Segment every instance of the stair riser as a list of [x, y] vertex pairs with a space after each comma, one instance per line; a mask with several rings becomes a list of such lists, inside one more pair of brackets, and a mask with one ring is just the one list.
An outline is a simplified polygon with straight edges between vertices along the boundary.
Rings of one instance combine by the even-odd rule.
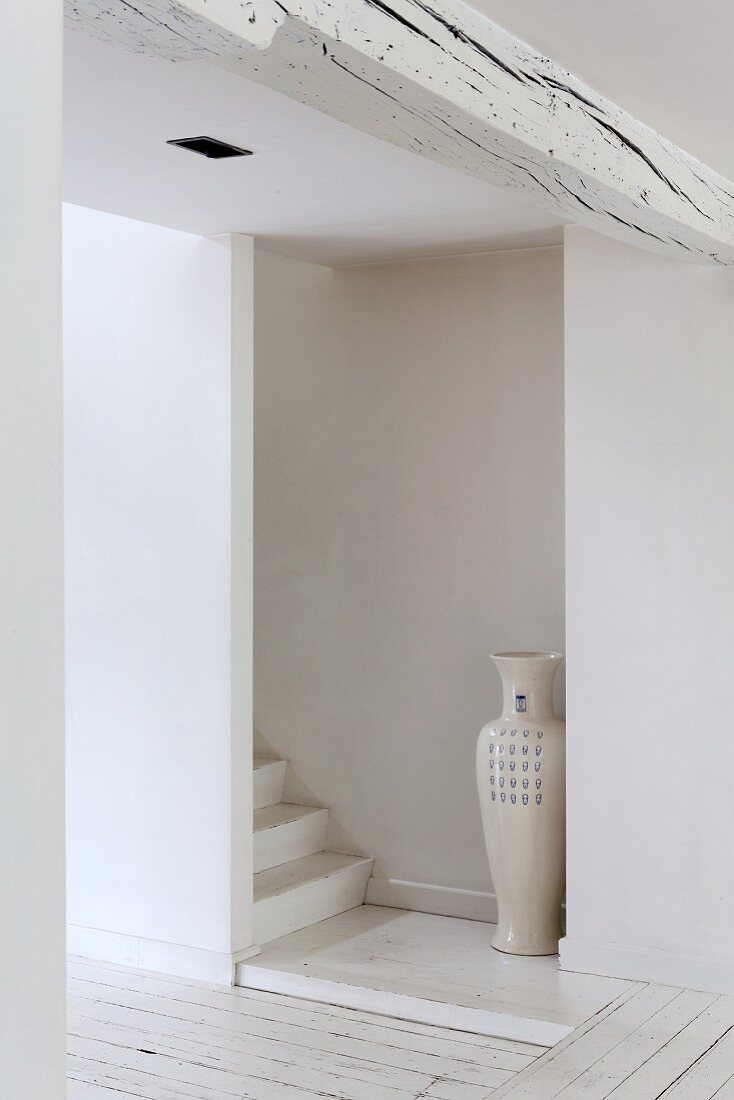
[[256, 832], [254, 836], [254, 869], [256, 873], [322, 851], [325, 845], [328, 820], [328, 810], [324, 809], [299, 819]]
[[259, 767], [253, 772], [253, 800], [254, 810], [279, 803], [282, 799], [283, 789], [287, 766], [287, 761], [276, 761], [271, 764]]
[[355, 867], [269, 898], [256, 902], [254, 908], [254, 938], [256, 943], [261, 945], [362, 904], [371, 870], [371, 862], [368, 861]]

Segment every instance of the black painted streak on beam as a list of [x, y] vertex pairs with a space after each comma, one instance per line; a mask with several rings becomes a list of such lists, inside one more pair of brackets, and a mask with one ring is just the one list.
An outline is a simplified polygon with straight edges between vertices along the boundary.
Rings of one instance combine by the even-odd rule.
[[623, 219], [607, 210], [606, 215], [625, 227], [633, 229], [644, 235], [659, 241], [664, 244], [667, 242], [659, 236]]
[[[382, 88], [356, 73], [340, 62], [338, 62], [333, 54], [329, 56], [332, 63], [349, 75], [388, 98], [402, 109], [416, 117], [422, 117], [402, 102]], [[501, 164], [506, 162], [512, 164], [513, 162], [495, 153], [452, 125], [444, 119], [434, 115], [434, 126], [438, 123], [444, 126], [456, 136], [468, 142], [483, 153], [492, 157]], [[369, 5], [377, 8], [385, 14], [392, 15], [409, 28], [416, 31], [444, 52], [443, 47], [407, 21], [391, 12], [381, 0], [365, 0]], [[545, 190], [555, 199], [552, 192], [547, 188], [526, 169], [522, 169], [532, 176], [536, 183]], [[424, 123], [429, 121], [423, 117]]]
[[600, 107], [566, 84], [551, 77], [543, 77], [545, 83], [556, 90], [561, 91], [577, 100], [586, 106], [590, 107], [602, 114], [604, 113]]
[[374, 83], [354, 72], [338, 61], [336, 59], [334, 55], [329, 55], [330, 61], [338, 68], [375, 91], [386, 97], [403, 109], [408, 110], [403, 103]]
[[[597, 123], [616, 136], [623, 145], [643, 160], [661, 181], [665, 183], [671, 190], [675, 194], [686, 201], [704, 217], [710, 221], [714, 220], [707, 214], [684, 192], [673, 183], [636, 144], [626, 137], [621, 131], [605, 120], [598, 118], [593, 118]], [[647, 234], [653, 236], [654, 234]]]
[[526, 82], [524, 75], [515, 70], [490, 51], [481, 43], [437, 13], [421, 0], [409, 0], [435, 20], [457, 39], [477, 52], [514, 79], [523, 84]]
[[692, 200], [686, 193], [679, 189], [678, 190], [678, 194], [704, 217], [709, 221], [713, 221], [713, 219]]
[[492, 157], [501, 164], [505, 163], [507, 159], [494, 152], [493, 150], [487, 148], [465, 133], [454, 126], [453, 123], [434, 115], [437, 122], [447, 128], [452, 134], [469, 143], [483, 153]]
[[536, 175], [523, 165], [517, 163], [513, 160], [507, 158], [507, 162], [517, 169], [524, 172], [544, 191], [553, 199], [555, 204], [559, 204], [558, 196], [553, 193], [542, 181], [538, 179]]
[[577, 202], [588, 210], [593, 213], [600, 213], [598, 211], [564, 184], [558, 176], [555, 176], [556, 183]]
[[145, 13], [127, 0], [118, 0], [122, 5], [145, 21], [160, 29], [163, 28], [192, 47], [199, 52], [204, 53], [212, 52], [206, 47], [201, 45], [201, 43], [189, 38], [174, 27], [159, 19], [157, 19]]
[[[411, 22], [388, 6], [383, 0], [364, 0], [364, 2], [380, 11], [389, 17], [394, 19], [409, 30], [423, 38], [442, 52], [448, 55], [453, 61], [458, 61], [468, 69], [491, 84], [486, 74], [475, 68], [462, 59], [457, 57], [419, 27]], [[480, 94], [484, 94], [481, 90], [469, 84]], [[423, 9], [429, 14], [433, 14], [427, 9]]]
[[[713, 194], [717, 191], [726, 196], [730, 199], [734, 200], [734, 194], [718, 184], [713, 184], [706, 180], [698, 173], [692, 169], [690, 169], [695, 178]], [[675, 240], [672, 237], [671, 240]]]
[[408, 20], [403, 16], [396, 12], [381, 0], [364, 0], [368, 5], [380, 11], [414, 33], [424, 38], [432, 44], [440, 48], [439, 43], [419, 27]]
[[469, 135], [459, 129], [438, 113], [436, 109], [430, 109], [418, 110], [401, 103], [404, 110], [413, 117], [417, 118], [426, 125], [434, 127], [435, 129], [442, 128], [453, 138], [457, 137], [478, 149], [484, 154], [492, 158], [501, 165], [512, 163], [507, 158], [484, 146]]
[[542, 87], [544, 86], [544, 82], [541, 78], [537, 77], [533, 74], [528, 72], [524, 69], [518, 69], [518, 73], [519, 72], [524, 76], [526, 80], [536, 84]]
[[691, 168], [692, 173], [697, 180], [713, 194], [717, 191], [734, 201], [734, 193], [717, 183], [712, 183], [706, 180]]
[[[730, 199], [734, 200], [734, 194], [725, 188], [718, 184], [715, 184], [716, 188]], [[699, 178], [701, 177], [696, 177]]]

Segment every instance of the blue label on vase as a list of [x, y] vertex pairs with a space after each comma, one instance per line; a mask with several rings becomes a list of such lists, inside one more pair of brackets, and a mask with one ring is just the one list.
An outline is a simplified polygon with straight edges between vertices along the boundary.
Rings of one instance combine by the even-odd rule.
[[527, 713], [527, 701], [525, 695], [515, 695], [515, 709], [517, 713]]

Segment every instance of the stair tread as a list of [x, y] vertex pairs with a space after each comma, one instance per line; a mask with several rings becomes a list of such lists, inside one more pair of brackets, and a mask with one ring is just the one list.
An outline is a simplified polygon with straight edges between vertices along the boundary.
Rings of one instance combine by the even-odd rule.
[[275, 765], [284, 765], [287, 761], [276, 758], [259, 757], [255, 756], [253, 760], [253, 770], [255, 771]]
[[332, 852], [320, 852], [255, 874], [253, 880], [255, 902], [276, 896], [329, 877], [373, 862], [367, 857], [355, 856]]
[[256, 809], [253, 814], [254, 828], [255, 833], [265, 831], [271, 828], [297, 821], [314, 814], [328, 814], [328, 810], [322, 807], [308, 806], [280, 802], [275, 804]]

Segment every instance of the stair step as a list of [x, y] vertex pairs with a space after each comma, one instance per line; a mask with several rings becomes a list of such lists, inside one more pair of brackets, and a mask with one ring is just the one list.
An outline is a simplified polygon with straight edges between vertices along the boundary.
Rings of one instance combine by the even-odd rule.
[[321, 852], [260, 872], [254, 876], [254, 936], [256, 944], [261, 945], [362, 904], [373, 863], [371, 859], [328, 852]]
[[322, 851], [325, 845], [329, 811], [324, 808], [281, 803], [254, 810], [254, 869], [257, 873]]
[[281, 802], [287, 766], [287, 761], [256, 757], [253, 764], [253, 803], [255, 810]]

